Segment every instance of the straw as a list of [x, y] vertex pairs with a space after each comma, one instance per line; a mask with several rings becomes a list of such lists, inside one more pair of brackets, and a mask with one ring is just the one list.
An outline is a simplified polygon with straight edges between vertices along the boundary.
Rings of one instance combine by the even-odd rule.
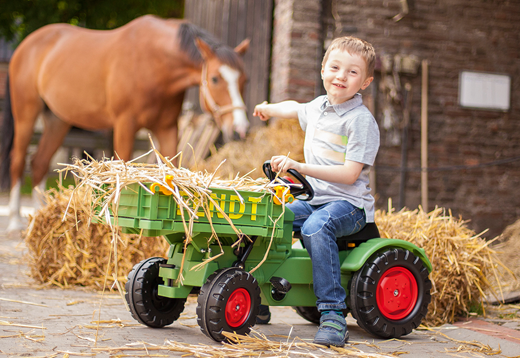
[[[128, 273], [134, 264], [146, 258], [154, 256], [164, 256], [168, 249], [167, 241], [159, 237], [144, 240], [138, 235], [123, 235], [117, 227], [118, 220], [117, 213], [121, 191], [133, 184], [138, 184], [150, 192], [149, 183], [159, 183], [162, 190], [170, 193], [180, 209], [186, 236], [185, 247], [190, 243], [193, 224], [197, 217], [196, 213], [200, 207], [208, 214], [210, 205], [220, 212], [234, 230], [238, 239], [233, 246], [240, 245], [240, 240], [249, 239], [237, 229], [232, 221], [211, 196], [211, 190], [215, 188], [233, 190], [238, 194], [239, 190], [267, 193], [274, 192], [273, 187], [282, 184], [278, 181], [269, 182], [266, 178], [254, 180], [245, 176], [229, 180], [221, 180], [215, 173], [201, 172], [193, 172], [187, 169], [173, 166], [170, 159], [164, 157], [154, 148], [148, 154], [155, 155], [159, 162], [155, 164], [140, 163], [105, 158], [101, 161], [76, 159], [73, 164], [65, 164], [60, 173], [71, 173], [76, 178], [76, 187], [53, 189], [45, 193], [46, 207], [31, 218], [30, 229], [26, 234], [26, 241], [31, 257], [31, 274], [38, 282], [64, 287], [72, 285], [95, 286], [102, 289], [106, 281], [107, 287], [121, 287], [118, 281], [127, 279], [120, 272]], [[109, 225], [90, 224], [94, 215]], [[220, 244], [214, 229], [212, 238]], [[110, 264], [110, 257], [115, 257], [114, 263]], [[111, 225], [111, 215], [115, 226]], [[182, 273], [184, 259], [180, 268]], [[182, 274], [178, 280], [182, 281]]]

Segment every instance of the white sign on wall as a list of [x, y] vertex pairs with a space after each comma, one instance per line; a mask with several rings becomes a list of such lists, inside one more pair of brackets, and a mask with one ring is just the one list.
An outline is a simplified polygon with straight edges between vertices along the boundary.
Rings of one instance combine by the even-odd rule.
[[462, 107], [508, 111], [510, 107], [511, 76], [480, 72], [462, 71], [459, 78], [459, 103]]

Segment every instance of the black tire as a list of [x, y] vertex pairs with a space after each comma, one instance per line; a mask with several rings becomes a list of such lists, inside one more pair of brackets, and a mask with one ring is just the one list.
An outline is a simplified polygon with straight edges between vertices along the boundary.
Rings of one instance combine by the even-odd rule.
[[390, 250], [374, 254], [352, 278], [350, 289], [349, 304], [353, 315], [360, 327], [377, 336], [384, 338], [397, 338], [410, 333], [419, 326], [422, 320], [426, 316], [431, 298], [430, 290], [432, 286], [428, 275], [428, 271], [421, 259], [409, 251], [402, 249], [390, 249]]
[[[321, 314], [318, 310], [316, 306], [310, 306], [312, 307], [304, 306], [294, 306], [293, 308], [299, 316], [300, 316], [306, 320], [317, 325], [321, 324], [320, 323]], [[343, 312], [344, 316], [346, 317], [349, 312], [349, 309], [344, 309]]]
[[158, 295], [158, 286], [163, 283], [162, 278], [158, 276], [159, 272], [159, 265], [168, 262], [165, 258], [153, 257], [142, 261], [134, 266], [128, 276], [128, 280], [125, 286], [125, 298], [128, 304], [133, 318], [143, 324], [153, 328], [160, 328], [171, 324], [178, 319], [184, 308], [186, 299], [162, 297]]
[[256, 280], [251, 274], [238, 268], [233, 267], [219, 270], [210, 275], [200, 291], [197, 302], [198, 304], [196, 309], [197, 317], [197, 321], [203, 333], [214, 340], [220, 342], [227, 339], [221, 332], [236, 332], [237, 334], [244, 335], [249, 333], [251, 329], [256, 323], [256, 318], [258, 314], [261, 301], [260, 294], [260, 289]]

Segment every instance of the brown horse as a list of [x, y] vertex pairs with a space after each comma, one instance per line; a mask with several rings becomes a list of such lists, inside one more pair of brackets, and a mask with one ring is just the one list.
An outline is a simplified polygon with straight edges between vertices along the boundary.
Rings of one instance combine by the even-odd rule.
[[[136, 19], [124, 26], [110, 31], [91, 30], [64, 24], [47, 25], [28, 36], [18, 47], [12, 57], [9, 68], [9, 85], [14, 131], [11, 135], [13, 148], [8, 148], [1, 165], [6, 165], [10, 158], [10, 218], [9, 231], [20, 228], [20, 189], [26, 154], [38, 115], [42, 115], [44, 127], [40, 142], [31, 162], [33, 185], [42, 187], [52, 157], [63, 141], [71, 126], [90, 130], [113, 129], [114, 152], [123, 160], [131, 159], [135, 133], [142, 128], [148, 128], [157, 139], [162, 155], [172, 157], [176, 154], [178, 135], [177, 123], [186, 89], [200, 83], [200, 96], [202, 105], [213, 114], [225, 137], [231, 137], [234, 130], [244, 137], [248, 126], [242, 94], [246, 78], [241, 57], [249, 45], [249, 40], [245, 40], [234, 49], [221, 44], [207, 32], [183, 20], [166, 20], [147, 15]], [[13, 126], [4, 122], [4, 129]]]

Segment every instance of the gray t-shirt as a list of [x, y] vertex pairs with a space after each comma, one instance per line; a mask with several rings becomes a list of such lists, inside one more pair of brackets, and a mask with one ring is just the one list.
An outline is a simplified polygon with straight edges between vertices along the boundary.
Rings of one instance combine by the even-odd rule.
[[363, 104], [361, 94], [357, 93], [352, 99], [337, 105], [330, 105], [326, 95], [320, 96], [302, 106], [298, 113], [300, 125], [305, 132], [304, 153], [306, 162], [310, 164], [329, 165], [343, 165], [346, 159], [364, 164], [361, 174], [355, 183], [351, 185], [330, 182], [310, 177], [306, 177], [315, 192], [315, 196], [309, 203], [313, 205], [318, 205], [337, 200], [346, 200], [355, 206], [365, 210], [367, 222], [374, 222], [374, 197], [370, 194], [369, 181], [369, 172], [374, 163], [380, 142], [379, 128], [372, 114]]

